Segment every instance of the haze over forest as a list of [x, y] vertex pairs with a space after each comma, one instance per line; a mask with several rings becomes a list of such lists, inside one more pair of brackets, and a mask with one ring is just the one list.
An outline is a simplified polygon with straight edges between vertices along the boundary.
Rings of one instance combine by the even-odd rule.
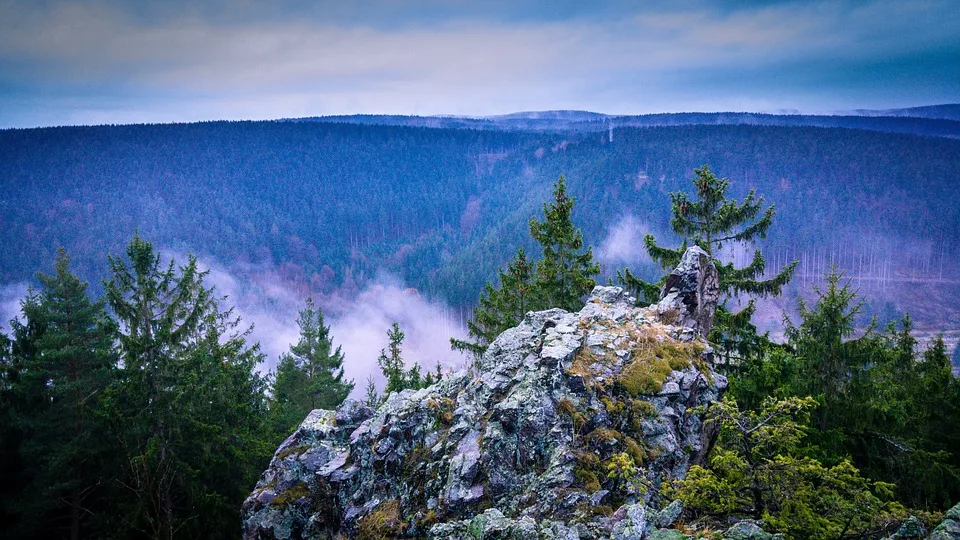
[[[347, 375], [358, 382], [377, 371], [374, 362], [393, 320], [407, 329], [410, 355], [425, 365], [456, 365], [463, 360], [449, 349], [447, 337], [464, 337], [464, 322], [480, 291], [519, 245], [536, 252], [525, 226], [547, 198], [553, 181], [563, 173], [577, 202], [574, 217], [602, 265], [604, 280], [626, 266], [651, 279], [659, 274], [642, 249], [642, 235], [649, 232], [670, 245], [680, 241], [669, 231], [669, 192], [690, 190], [692, 169], [704, 163], [732, 181], [732, 193], [740, 198], [751, 188], [776, 206], [774, 225], [761, 245], [773, 271], [793, 260], [800, 260], [798, 274], [782, 299], [762, 301], [757, 323], [777, 337], [783, 312], [794, 313], [796, 295], [808, 296], [834, 262], [868, 300], [861, 327], [874, 315], [884, 324], [910, 312], [922, 340], [942, 332], [952, 348], [960, 337], [958, 311], [960, 194], [955, 185], [960, 145], [956, 106], [892, 112], [887, 116], [655, 115], [619, 118], [570, 111], [481, 118], [351, 116], [290, 121], [48, 128], [0, 131], [0, 176], [5, 179], [0, 273], [4, 320], [11, 318], [35, 271], [49, 268], [57, 247], [66, 247], [78, 272], [97, 287], [106, 270], [106, 254], [119, 254], [135, 230], [179, 261], [194, 252], [222, 294], [228, 295], [266, 353], [268, 368], [296, 337], [295, 316], [306, 296], [314, 296], [330, 317], [336, 342], [345, 346]], [[753, 246], [735, 246], [723, 256], [745, 260]]]

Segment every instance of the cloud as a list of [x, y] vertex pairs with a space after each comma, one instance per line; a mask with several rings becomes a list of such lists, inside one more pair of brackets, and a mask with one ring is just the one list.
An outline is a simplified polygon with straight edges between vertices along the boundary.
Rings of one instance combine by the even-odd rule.
[[[344, 355], [345, 378], [355, 382], [354, 397], [362, 396], [368, 376], [373, 375], [381, 389], [384, 382], [377, 363], [380, 350], [387, 347], [387, 331], [395, 320], [405, 334], [403, 357], [409, 367], [416, 361], [425, 370], [433, 370], [438, 362], [447, 370], [462, 367], [464, 359], [462, 355], [450, 350], [449, 337], [466, 338], [466, 331], [444, 303], [425, 298], [413, 289], [406, 288], [397, 280], [385, 274], [362, 289], [357, 295], [347, 295], [342, 291], [315, 298], [322, 309], [335, 346], [340, 346]], [[280, 355], [299, 339], [299, 330], [296, 323], [298, 312], [304, 305], [305, 297], [287, 286], [271, 266], [240, 265], [231, 269], [207, 259], [200, 259], [199, 265], [208, 272], [207, 283], [215, 286], [218, 293], [227, 297], [224, 307], [233, 307], [245, 326], [254, 325], [250, 340], [258, 342], [265, 357], [264, 371], [274, 369]], [[177, 261], [186, 260], [185, 256], [173, 255]]]
[[21, 302], [27, 294], [28, 285], [24, 282], [18, 282], [4, 285], [0, 285], [0, 331], [9, 334], [10, 328], [10, 320], [16, 317], [21, 317]]
[[355, 394], [362, 390], [368, 375], [373, 374], [381, 389], [384, 382], [376, 363], [380, 350], [386, 348], [388, 342], [385, 334], [395, 320], [405, 334], [403, 346], [403, 357], [408, 367], [415, 362], [420, 364], [424, 371], [432, 371], [438, 363], [446, 369], [463, 367], [463, 356], [450, 350], [449, 337], [465, 339], [466, 333], [460, 324], [455, 321], [450, 311], [440, 303], [429, 301], [412, 289], [406, 289], [391, 282], [378, 282], [364, 290], [353, 300], [341, 308], [331, 321], [331, 331], [337, 343], [341, 344], [346, 358], [346, 375], [356, 382]]
[[[0, 0], [0, 74], [0, 115], [2, 124], [27, 123], [37, 114], [66, 120], [59, 123], [197, 120], [216, 118], [270, 118], [357, 112], [424, 114], [493, 114], [527, 109], [574, 108], [630, 113], [691, 109], [726, 110], [752, 106], [802, 108], [815, 104], [867, 106], [915, 90], [914, 101], [930, 96], [960, 98], [960, 69], [941, 60], [960, 59], [960, 11], [953, 0], [776, 2], [730, 9], [715, 1], [637, 5], [626, 1], [588, 10], [568, 2], [559, 7], [542, 3], [435, 3], [430, 9], [395, 2], [325, 3], [198, 2], [194, 3], [75, 1], [31, 2]], [[874, 70], [836, 69], [885, 61], [883, 69]], [[938, 62], [922, 62], [936, 52]]]
[[614, 267], [626, 265], [643, 264], [651, 262], [643, 243], [644, 235], [650, 233], [649, 227], [644, 222], [629, 214], [622, 217], [615, 223], [608, 228], [607, 234], [596, 253], [598, 260], [606, 267]]

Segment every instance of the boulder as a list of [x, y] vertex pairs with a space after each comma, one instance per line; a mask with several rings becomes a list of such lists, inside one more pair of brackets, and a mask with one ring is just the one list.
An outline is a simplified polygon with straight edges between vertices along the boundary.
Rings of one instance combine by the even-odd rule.
[[692, 246], [686, 250], [678, 266], [668, 275], [657, 305], [658, 314], [662, 317], [675, 318], [674, 324], [692, 329], [702, 337], [706, 337], [712, 327], [719, 296], [719, 274], [709, 255], [700, 246]]
[[[242, 508], [244, 538], [420, 537], [449, 538], [641, 538], [675, 522], [683, 508], [660, 500], [661, 486], [703, 460], [714, 438], [706, 426], [697, 409], [719, 398], [728, 383], [712, 369], [708, 344], [693, 329], [709, 328], [710, 285], [685, 284], [690, 277], [715, 278], [693, 247], [681, 278], [656, 306], [636, 307], [634, 299], [618, 287], [596, 287], [579, 313], [556, 309], [529, 313], [520, 325], [499, 335], [480, 360], [478, 368], [462, 370], [423, 390], [392, 393], [375, 411], [349, 401], [338, 412], [314, 411], [281, 447]], [[659, 309], [672, 298], [685, 309], [680, 315]], [[695, 290], [696, 306], [684, 300]]]
[[960, 540], [960, 502], [945, 513], [944, 518], [940, 524], [934, 529], [929, 537], [929, 540]]

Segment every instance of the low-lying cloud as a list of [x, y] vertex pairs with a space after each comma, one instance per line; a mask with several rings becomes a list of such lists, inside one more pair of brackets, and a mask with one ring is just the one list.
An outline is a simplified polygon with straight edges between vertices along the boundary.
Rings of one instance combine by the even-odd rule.
[[646, 234], [651, 233], [649, 226], [644, 222], [629, 213], [622, 217], [608, 228], [607, 234], [596, 251], [597, 259], [606, 267], [610, 268], [626, 265], [645, 264], [652, 262], [643, 244], [643, 239]]
[[10, 324], [10, 320], [17, 317], [22, 317], [21, 312], [21, 302], [26, 295], [28, 286], [23, 282], [19, 282], [5, 285], [0, 285], [0, 332], [9, 333], [11, 328]]
[[[418, 362], [424, 371], [433, 371], [438, 363], [447, 371], [463, 366], [464, 357], [450, 349], [449, 337], [464, 338], [467, 333], [449, 308], [441, 302], [428, 299], [413, 289], [407, 288], [397, 279], [384, 275], [365, 286], [358, 294], [343, 294], [338, 290], [332, 294], [314, 297], [324, 314], [326, 324], [330, 326], [333, 344], [341, 347], [345, 360], [344, 364], [345, 378], [355, 382], [354, 397], [362, 396], [368, 376], [372, 376], [380, 389], [385, 384], [376, 361], [381, 350], [388, 346], [387, 332], [393, 322], [397, 322], [404, 333], [403, 358], [409, 367]], [[207, 283], [215, 286], [218, 293], [227, 297], [223, 307], [232, 306], [244, 325], [253, 325], [250, 341], [259, 343], [266, 359], [262, 371], [273, 370], [280, 356], [299, 339], [299, 330], [296, 323], [298, 311], [303, 308], [306, 297], [285, 284], [272, 268], [251, 266], [231, 268], [201, 260], [199, 265], [209, 271]], [[177, 261], [186, 259], [175, 255]]]

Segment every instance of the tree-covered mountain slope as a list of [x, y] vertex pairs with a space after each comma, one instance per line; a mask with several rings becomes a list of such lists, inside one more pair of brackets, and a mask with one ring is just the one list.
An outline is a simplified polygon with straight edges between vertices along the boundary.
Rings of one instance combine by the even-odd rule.
[[521, 244], [533, 249], [526, 225], [558, 176], [564, 174], [577, 205], [574, 218], [583, 229], [586, 243], [595, 246], [606, 276], [622, 265], [645, 269], [639, 241], [643, 231], [654, 231], [668, 243], [669, 192], [689, 189], [692, 170], [704, 163], [732, 181], [731, 193], [739, 198], [752, 188], [776, 205], [777, 215], [764, 247], [772, 266], [801, 259], [800, 276], [820, 276], [832, 260], [869, 287], [895, 288], [913, 282], [949, 283], [958, 279], [960, 141], [948, 138], [834, 128], [737, 125], [706, 125], [618, 128], [612, 132], [475, 130], [300, 122], [216, 122], [192, 124], [74, 127], [0, 131], [0, 283], [28, 281], [64, 245], [81, 275], [95, 283], [104, 275], [106, 253], [117, 253], [135, 230], [166, 250], [198, 253], [226, 265], [269, 266], [305, 294], [357, 287], [380, 271], [395, 275], [411, 286], [459, 306], [472, 306], [481, 287]]

